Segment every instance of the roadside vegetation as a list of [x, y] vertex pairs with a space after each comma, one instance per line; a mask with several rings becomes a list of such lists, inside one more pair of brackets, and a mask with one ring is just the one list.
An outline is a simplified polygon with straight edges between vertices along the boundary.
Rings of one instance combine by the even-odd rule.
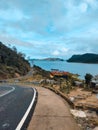
[[28, 61], [26, 60], [25, 59], [25, 55], [22, 53], [17, 51], [16, 47], [14, 45], [12, 48], [5, 46], [1, 41], [0, 44], [0, 79], [14, 78], [17, 77], [27, 74], [27, 73], [30, 69], [30, 65]]

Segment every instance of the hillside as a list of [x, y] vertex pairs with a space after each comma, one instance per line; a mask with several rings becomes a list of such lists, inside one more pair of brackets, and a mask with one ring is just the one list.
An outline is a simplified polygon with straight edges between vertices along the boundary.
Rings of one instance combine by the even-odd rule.
[[22, 53], [18, 52], [20, 53], [18, 53], [16, 48], [14, 46], [13, 49], [10, 48], [6, 46], [2, 43], [0, 41], [0, 79], [14, 78], [17, 77], [27, 74], [27, 73], [30, 69], [30, 65], [27, 60], [26, 61]]
[[70, 58], [66, 61], [68, 62], [73, 62], [86, 63], [98, 63], [98, 54], [86, 53], [87, 54], [79, 55], [74, 55]]

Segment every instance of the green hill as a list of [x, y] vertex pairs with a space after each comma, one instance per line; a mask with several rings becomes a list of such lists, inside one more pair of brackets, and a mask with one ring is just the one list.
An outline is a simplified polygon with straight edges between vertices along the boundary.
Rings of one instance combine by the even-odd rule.
[[0, 79], [13, 78], [27, 74], [27, 73], [30, 69], [30, 65], [26, 59], [25, 61], [24, 55], [21, 53], [20, 52], [18, 53], [16, 48], [14, 46], [13, 49], [10, 48], [6, 46], [1, 42], [0, 43]]
[[81, 55], [74, 55], [70, 58], [66, 61], [68, 62], [73, 62], [86, 63], [98, 63], [98, 54], [88, 53]]

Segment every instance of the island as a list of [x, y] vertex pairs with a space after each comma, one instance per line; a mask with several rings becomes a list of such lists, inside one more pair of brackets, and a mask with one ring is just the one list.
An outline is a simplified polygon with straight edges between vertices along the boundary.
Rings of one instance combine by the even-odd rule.
[[64, 59], [58, 58], [46, 58], [42, 59], [30, 59], [30, 61], [64, 61]]
[[66, 61], [68, 62], [72, 62], [83, 63], [91, 63], [98, 64], [98, 54], [88, 53], [80, 55], [74, 55], [70, 58]]

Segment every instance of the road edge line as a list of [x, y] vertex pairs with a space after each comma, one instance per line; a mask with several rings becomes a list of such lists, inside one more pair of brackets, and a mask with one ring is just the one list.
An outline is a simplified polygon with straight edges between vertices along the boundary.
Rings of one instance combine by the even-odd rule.
[[35, 88], [33, 88], [34, 91], [34, 95], [30, 104], [24, 115], [21, 120], [17, 126], [15, 130], [21, 130], [22, 127], [25, 121], [28, 116], [33, 105], [35, 101], [36, 96], [36, 92]]

